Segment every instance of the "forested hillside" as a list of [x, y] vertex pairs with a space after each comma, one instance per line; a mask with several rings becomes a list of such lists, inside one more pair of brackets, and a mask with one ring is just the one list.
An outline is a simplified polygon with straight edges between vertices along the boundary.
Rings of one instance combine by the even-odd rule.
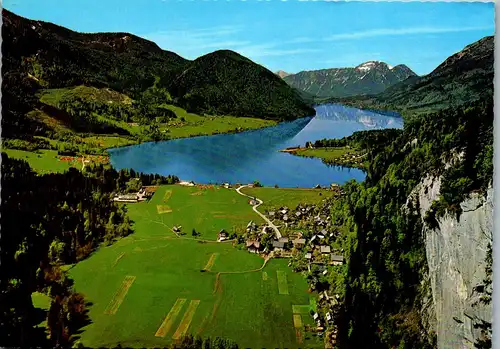
[[[346, 194], [344, 198], [333, 203], [332, 217], [334, 222], [349, 231], [344, 243], [349, 255], [349, 262], [344, 276], [345, 290], [344, 308], [339, 321], [339, 345], [343, 348], [359, 348], [368, 346], [372, 348], [435, 348], [435, 335], [424, 323], [423, 299], [429, 291], [428, 286], [422, 283], [427, 272], [426, 253], [422, 233], [422, 224], [433, 225], [438, 217], [445, 215], [460, 217], [460, 203], [472, 193], [483, 193], [491, 185], [493, 170], [493, 105], [491, 100], [461, 109], [452, 108], [420, 117], [405, 124], [404, 131], [385, 133], [394, 138], [383, 147], [371, 147], [367, 181], [363, 183], [351, 182], [344, 187]], [[442, 177], [440, 198], [429, 211], [424, 221], [420, 215], [418, 203], [407, 199], [415, 186], [430, 174]], [[460, 161], [452, 161], [461, 151], [464, 158]]]
[[[88, 34], [78, 33], [50, 23], [22, 18], [4, 9], [2, 13], [3, 20], [2, 73], [3, 79], [2, 92], [5, 111], [2, 120], [3, 137], [21, 137], [43, 127], [37, 118], [27, 118], [26, 114], [41, 106], [35, 92], [44, 89], [62, 88], [82, 85], [115, 90], [139, 102], [148, 98], [149, 89], [155, 86], [170, 93], [158, 102], [178, 105], [194, 112], [284, 120], [313, 115], [314, 111], [301, 98], [298, 93], [270, 71], [233, 52], [222, 51], [207, 55], [194, 61], [188, 61], [172, 52], [162, 50], [154, 43], [127, 33], [106, 33]], [[158, 114], [152, 113], [150, 117], [162, 116]]]

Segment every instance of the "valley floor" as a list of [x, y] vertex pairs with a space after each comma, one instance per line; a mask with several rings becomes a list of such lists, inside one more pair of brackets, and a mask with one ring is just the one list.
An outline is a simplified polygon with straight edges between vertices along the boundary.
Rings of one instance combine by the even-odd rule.
[[[86, 300], [91, 302], [90, 313], [91, 324], [84, 328], [79, 342], [90, 347], [112, 347], [118, 345], [134, 347], [152, 347], [174, 342], [185, 333], [207, 337], [218, 336], [233, 340], [242, 347], [287, 348], [317, 348], [325, 346], [321, 339], [304, 331], [304, 325], [313, 325], [313, 320], [308, 311], [313, 308], [315, 294], [309, 294], [307, 282], [301, 274], [293, 272], [287, 265], [288, 259], [272, 259], [262, 268], [265, 259], [234, 247], [231, 242], [216, 243], [217, 234], [222, 228], [231, 233], [232, 227], [245, 227], [250, 219], [260, 224], [261, 218], [252, 210], [248, 200], [231, 189], [221, 187], [169, 185], [160, 187], [149, 202], [126, 205], [134, 225], [135, 233], [107, 247], [102, 247], [89, 258], [75, 265], [70, 271], [76, 290], [84, 294]], [[287, 190], [268, 188], [245, 189], [272, 199], [270, 191], [275, 190], [275, 204], [292, 195]], [[319, 194], [315, 191], [297, 190], [292, 194], [298, 199], [301, 193], [305, 202]], [[179, 225], [186, 234], [179, 237], [171, 229]], [[194, 229], [202, 234], [195, 239], [190, 232]], [[299, 309], [304, 313], [294, 313]]]

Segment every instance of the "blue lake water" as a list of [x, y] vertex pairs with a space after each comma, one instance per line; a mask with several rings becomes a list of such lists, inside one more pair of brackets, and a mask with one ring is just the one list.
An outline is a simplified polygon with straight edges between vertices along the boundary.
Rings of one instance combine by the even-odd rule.
[[318, 184], [325, 186], [335, 183], [341, 184], [351, 179], [364, 180], [365, 174], [362, 170], [325, 165], [320, 159], [299, 157], [278, 151], [291, 146], [303, 146], [306, 142], [327, 138], [340, 138], [350, 135], [356, 131], [389, 128], [402, 128], [404, 121], [400, 118], [333, 104], [316, 106], [316, 116], [283, 123], [272, 127], [235, 134], [214, 135], [152, 143], [148, 143], [109, 150], [111, 165], [117, 169], [129, 168], [146, 173], [173, 174], [184, 180], [192, 180], [199, 183], [249, 183], [257, 180], [265, 186], [272, 186], [276, 184], [280, 187], [312, 187]]

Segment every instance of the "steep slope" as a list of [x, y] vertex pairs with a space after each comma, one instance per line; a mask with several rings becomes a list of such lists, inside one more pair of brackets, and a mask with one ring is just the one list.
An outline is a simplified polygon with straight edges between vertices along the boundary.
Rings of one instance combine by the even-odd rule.
[[345, 290], [336, 289], [337, 282], [330, 289], [344, 294], [344, 309], [338, 320], [339, 347], [352, 348], [468, 348], [491, 337], [491, 304], [488, 299], [491, 294], [491, 271], [489, 246], [492, 242], [493, 114], [493, 100], [421, 115], [406, 122], [403, 132], [395, 132], [393, 140], [380, 147], [367, 148], [369, 164], [366, 182], [351, 182], [344, 186], [345, 196], [334, 205], [332, 222], [339, 222], [347, 233], [343, 245], [348, 261], [344, 276]]
[[382, 62], [370, 61], [353, 68], [341, 68], [327, 69], [312, 71], [305, 71], [284, 77], [285, 81], [295, 88], [305, 91], [318, 97], [344, 97], [365, 94], [374, 94], [382, 92], [387, 88], [410, 77], [417, 76], [414, 72], [405, 65], [400, 65], [392, 67]]
[[[274, 74], [253, 62], [229, 51], [223, 51], [205, 56], [195, 61], [189, 61], [172, 52], [162, 50], [155, 43], [127, 33], [102, 33], [90, 34], [78, 33], [50, 23], [26, 19], [4, 9], [2, 13], [3, 23], [2, 37], [3, 41], [2, 89], [5, 112], [2, 121], [4, 136], [28, 134], [39, 126], [32, 120], [27, 120], [24, 116], [39, 104], [35, 94], [37, 90], [85, 85], [100, 88], [107, 87], [139, 100], [146, 90], [156, 84], [160, 87], [168, 86], [172, 93], [172, 100], [167, 102], [191, 107], [191, 110], [220, 112], [236, 116], [244, 116], [274, 119], [291, 119], [315, 113], [295, 91]], [[251, 99], [258, 102], [251, 107]], [[171, 82], [179, 82], [179, 87]]]
[[336, 102], [363, 107], [402, 111], [418, 112], [443, 109], [450, 106], [458, 106], [480, 100], [493, 98], [494, 58], [494, 36], [489, 36], [467, 46], [461, 51], [451, 56], [428, 75], [421, 77], [413, 77], [391, 87], [378, 95], [366, 96], [357, 96], [349, 98], [326, 99], [322, 101]]

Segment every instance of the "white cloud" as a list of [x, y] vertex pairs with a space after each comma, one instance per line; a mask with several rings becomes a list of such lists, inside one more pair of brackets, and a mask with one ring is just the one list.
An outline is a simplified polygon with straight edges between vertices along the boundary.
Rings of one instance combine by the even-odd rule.
[[213, 49], [236, 48], [242, 46], [249, 45], [250, 41], [234, 39], [233, 35], [242, 31], [242, 26], [217, 26], [219, 27], [185, 30], [176, 30], [162, 31], [145, 35], [144, 37], [155, 42], [164, 49], [173, 51], [190, 58], [195, 58], [199, 55], [200, 50], [209, 49]]
[[192, 59], [196, 58], [213, 50], [220, 49], [230, 49], [250, 58], [291, 55], [304, 53], [317, 52], [321, 50], [306, 47], [292, 48], [288, 48], [287, 45], [313, 42], [318, 40], [305, 37], [299, 37], [277, 43], [273, 43], [255, 44], [250, 41], [237, 39], [237, 34], [244, 31], [243, 26], [218, 26], [218, 27], [188, 30], [178, 30], [162, 31], [145, 35], [144, 37], [157, 43], [161, 48], [173, 51], [187, 58]]
[[428, 34], [451, 33], [486, 30], [492, 29], [494, 28], [490, 26], [486, 27], [459, 27], [451, 28], [429, 27], [404, 28], [398, 29], [375, 29], [371, 30], [348, 33], [336, 34], [324, 39], [328, 41], [349, 40], [383, 36], [395, 36], [419, 34]]
[[306, 48], [299, 48], [295, 49], [279, 48], [277, 44], [268, 43], [270, 44], [253, 45], [245, 46], [240, 48], [236, 50], [240, 54], [250, 58], [264, 57], [275, 56], [279, 56], [299, 54], [306, 53], [318, 52], [321, 50]]

